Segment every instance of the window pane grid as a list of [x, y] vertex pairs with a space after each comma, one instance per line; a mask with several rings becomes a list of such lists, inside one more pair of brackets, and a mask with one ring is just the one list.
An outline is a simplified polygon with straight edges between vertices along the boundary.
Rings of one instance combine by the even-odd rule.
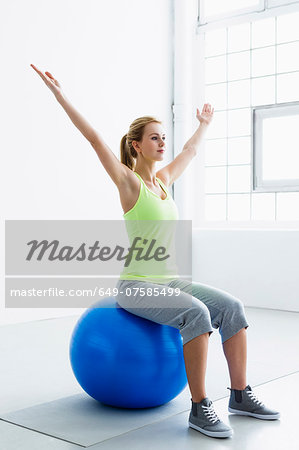
[[[299, 50], [299, 32], [288, 29], [286, 17], [278, 24], [280, 16], [259, 21], [267, 23], [269, 37], [261, 33], [264, 24], [255, 25], [258, 21], [227, 27], [221, 31], [223, 38], [225, 29], [226, 44], [221, 43], [221, 50], [227, 49], [215, 55], [210, 51], [205, 58], [205, 62], [213, 61], [214, 65], [223, 63], [221, 75], [217, 74], [217, 79], [212, 80], [206, 77], [205, 86], [217, 97], [217, 91], [222, 93], [221, 101], [215, 102], [215, 112], [219, 113], [216, 132], [206, 140], [207, 144], [213, 141], [222, 140], [222, 150], [206, 156], [205, 171], [210, 169], [223, 170], [220, 182], [223, 186], [218, 192], [217, 187], [217, 171], [214, 176], [209, 171], [209, 188], [204, 195], [209, 203], [207, 220], [275, 220], [283, 220], [283, 216], [289, 208], [287, 203], [299, 196], [277, 196], [281, 192], [261, 193], [252, 190], [252, 155], [251, 146], [247, 145], [245, 151], [240, 143], [240, 155], [236, 144], [230, 151], [230, 141], [248, 138], [252, 139], [251, 130], [251, 122], [247, 123], [249, 110], [253, 107], [261, 105], [267, 105], [299, 100], [294, 93], [293, 85], [299, 81], [299, 69], [296, 65], [296, 61], [288, 60], [288, 52], [291, 52], [290, 58], [296, 56], [294, 52], [298, 45]], [[236, 30], [241, 33], [245, 48], [240, 48], [240, 43], [233, 44], [232, 36], [236, 37]], [[219, 205], [221, 212], [218, 217], [211, 209], [213, 205]], [[244, 65], [248, 64], [247, 53], [249, 57], [249, 75]], [[248, 171], [246, 167], [250, 170], [250, 185], [248, 191]], [[225, 199], [225, 219], [224, 218], [224, 197]], [[205, 101], [211, 103], [210, 99], [206, 97]], [[220, 123], [222, 119], [224, 121], [222, 129]], [[213, 189], [213, 176], [216, 184]], [[258, 29], [260, 34], [255, 36]], [[214, 49], [218, 47], [214, 42]], [[214, 33], [211, 31], [204, 34]], [[280, 202], [278, 206], [278, 197]]]
[[239, 78], [235, 80], [224, 81], [211, 83], [205, 83], [206, 88], [207, 87], [213, 86], [224, 85], [228, 83], [232, 83], [236, 81], [241, 81], [255, 79], [266, 78], [272, 76], [280, 75], [297, 74], [295, 73], [299, 74], [299, 70], [288, 70], [290, 71], [281, 72], [273, 71], [273, 72], [266, 75], [254, 76], [249, 77]]
[[[207, 60], [222, 56], [240, 54], [248, 52], [250, 50], [257, 50], [268, 49], [272, 47], [282, 47], [288, 44], [292, 44], [299, 43], [299, 39], [289, 41], [280, 43], [276, 43], [276, 38], [275, 40], [275, 44], [268, 45], [256, 47], [250, 45], [250, 49], [241, 50], [237, 51], [228, 51], [224, 53], [218, 53], [214, 55], [205, 56], [206, 61]], [[277, 35], [277, 31], [276, 30], [275, 35]]]

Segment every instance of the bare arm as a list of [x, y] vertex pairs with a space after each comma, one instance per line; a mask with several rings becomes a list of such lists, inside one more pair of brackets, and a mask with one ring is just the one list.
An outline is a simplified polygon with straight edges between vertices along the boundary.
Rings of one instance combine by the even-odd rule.
[[126, 174], [128, 168], [123, 164], [119, 160], [105, 142], [100, 135], [85, 119], [72, 105], [68, 99], [63, 94], [56, 97], [58, 101], [70, 118], [73, 123], [90, 143], [96, 152], [101, 162], [109, 175], [117, 186], [119, 186]]
[[121, 163], [99, 134], [75, 108], [66, 97], [62, 90], [60, 83], [48, 72], [43, 73], [33, 65], [30, 66], [38, 73], [45, 83], [53, 93], [59, 103], [63, 108], [73, 123], [90, 143], [95, 150], [101, 162], [109, 175], [117, 186], [120, 186], [124, 178], [128, 173], [129, 170], [125, 165]]
[[212, 121], [214, 109], [209, 104], [205, 104], [203, 108], [201, 115], [198, 108], [196, 116], [200, 123], [197, 129], [193, 135], [185, 144], [181, 153], [170, 163], [158, 172], [157, 173], [158, 178], [162, 178], [167, 186], [170, 186], [183, 172], [193, 158], [196, 154], [205, 134], [210, 123]]

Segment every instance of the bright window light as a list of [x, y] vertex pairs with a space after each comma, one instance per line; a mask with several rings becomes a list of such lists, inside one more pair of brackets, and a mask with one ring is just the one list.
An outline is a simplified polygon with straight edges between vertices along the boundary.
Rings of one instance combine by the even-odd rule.
[[263, 167], [263, 176], [264, 180], [269, 180], [278, 179], [278, 180], [299, 178], [299, 115], [292, 116], [265, 118], [263, 122], [263, 139], [262, 143], [263, 147], [263, 157], [262, 161]]
[[253, 152], [254, 156], [255, 190], [262, 191], [299, 191], [299, 103], [295, 102], [289, 104], [275, 105], [268, 107], [259, 107], [253, 110], [254, 130], [254, 134], [253, 138], [254, 146]]

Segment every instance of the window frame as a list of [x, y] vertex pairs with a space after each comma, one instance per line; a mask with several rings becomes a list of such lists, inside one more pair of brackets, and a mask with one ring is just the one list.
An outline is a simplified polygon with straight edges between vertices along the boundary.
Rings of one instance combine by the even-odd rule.
[[263, 153], [262, 144], [262, 140], [263, 136], [262, 131], [262, 122], [264, 118], [277, 117], [282, 117], [288, 115], [299, 115], [299, 101], [293, 101], [295, 102], [282, 103], [270, 105], [263, 105], [252, 107], [252, 192], [294, 192], [299, 191], [299, 178], [295, 179], [277, 180], [263, 180], [262, 175], [262, 157]]
[[234, 15], [227, 15], [221, 19], [213, 20], [209, 19], [207, 22], [203, 22], [201, 17], [201, 13], [200, 2], [203, 0], [198, 0], [198, 14], [197, 23], [196, 34], [200, 35], [208, 31], [240, 24], [268, 18], [273, 17], [284, 14], [287, 14], [299, 11], [299, 0], [293, 1], [292, 3], [288, 3], [278, 4], [274, 6], [269, 7], [267, 1], [269, 0], [265, 0], [265, 6], [263, 10], [259, 11], [252, 11], [244, 14]]
[[198, 0], [198, 10], [199, 12], [198, 17], [198, 21], [199, 25], [204, 25], [204, 24], [225, 19], [244, 15], [255, 12], [260, 12], [266, 10], [266, 0], [257, 0], [257, 4], [253, 6], [250, 6], [246, 8], [242, 8], [226, 13], [215, 14], [210, 16], [205, 16], [205, 11], [204, 0]]
[[298, 0], [266, 0], [266, 7], [269, 8], [273, 8], [291, 4], [298, 3]]

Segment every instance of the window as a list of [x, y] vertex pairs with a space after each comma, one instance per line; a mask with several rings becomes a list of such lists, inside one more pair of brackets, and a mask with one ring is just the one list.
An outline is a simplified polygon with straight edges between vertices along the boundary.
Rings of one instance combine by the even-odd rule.
[[264, 10], [264, 0], [205, 0], [201, 0], [199, 5], [200, 9], [200, 20], [202, 24], [208, 21], [220, 19], [229, 16], [229, 17], [255, 11]]
[[[241, 21], [217, 28], [203, 29], [202, 33], [201, 48], [204, 48], [203, 63], [205, 67], [203, 101], [212, 103], [215, 108], [214, 118], [205, 141], [205, 188], [204, 192], [205, 212], [205, 220], [212, 221], [299, 220], [299, 130], [299, 65], [297, 56], [299, 52], [299, 10], [289, 13], [261, 17], [247, 22]], [[263, 131], [258, 132], [258, 126]]]
[[254, 190], [267, 192], [276, 191], [299, 191], [299, 101], [293, 104], [275, 105], [267, 107], [258, 107], [253, 109], [253, 158], [254, 180]]

